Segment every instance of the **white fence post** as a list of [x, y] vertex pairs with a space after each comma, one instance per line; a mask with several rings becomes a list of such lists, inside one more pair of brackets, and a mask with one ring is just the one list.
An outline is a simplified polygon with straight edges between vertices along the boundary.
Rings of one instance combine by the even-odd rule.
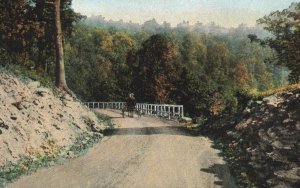
[[[148, 115], [170, 119], [177, 118], [179, 117], [182, 118], [184, 117], [184, 109], [183, 105], [178, 105], [158, 104], [151, 104], [141, 103], [137, 103], [135, 107], [139, 111]], [[89, 108], [93, 108], [93, 109], [97, 108], [100, 109], [100, 108], [104, 109], [108, 108], [113, 109], [117, 109], [122, 110], [125, 106], [125, 102], [87, 102], [83, 103], [85, 105]]]

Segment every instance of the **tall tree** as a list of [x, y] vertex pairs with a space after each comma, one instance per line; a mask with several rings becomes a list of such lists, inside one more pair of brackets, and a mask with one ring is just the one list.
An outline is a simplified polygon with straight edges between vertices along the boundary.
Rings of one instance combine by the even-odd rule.
[[54, 3], [54, 7], [55, 7], [54, 11], [55, 23], [55, 41], [56, 49], [55, 47], [56, 55], [56, 86], [61, 89], [63, 90], [67, 88], [67, 86], [65, 78], [64, 57], [63, 59], [63, 47], [62, 34], [61, 23], [60, 4], [60, 0], [55, 0]]
[[[265, 40], [261, 41], [262, 44], [267, 44], [277, 52], [277, 63], [283, 65], [287, 66], [291, 72], [289, 76], [289, 81], [292, 83], [296, 83], [300, 81], [300, 27], [299, 23], [300, 19], [300, 3], [293, 3], [289, 8], [282, 11], [277, 11], [273, 12], [269, 15], [262, 18], [258, 20], [258, 23], [262, 24], [266, 30], [272, 33], [274, 36]], [[253, 35], [248, 36], [252, 41], [258, 39]]]
[[162, 34], [158, 34], [152, 36], [147, 40], [143, 43], [142, 49], [138, 52], [139, 56], [139, 63], [138, 68], [136, 73], [135, 71], [135, 84], [137, 95], [139, 99], [148, 102], [152, 102], [161, 103], [172, 102], [170, 99], [170, 93], [173, 88], [174, 90], [173, 80], [174, 82], [174, 61], [177, 56], [177, 49], [175, 45], [171, 39], [167, 36]]

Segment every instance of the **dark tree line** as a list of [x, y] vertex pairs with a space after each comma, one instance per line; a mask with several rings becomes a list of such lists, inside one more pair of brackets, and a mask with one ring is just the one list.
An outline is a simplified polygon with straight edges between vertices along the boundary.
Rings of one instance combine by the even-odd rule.
[[45, 72], [53, 71], [50, 66], [56, 65], [56, 81], [55, 83], [58, 88], [70, 92], [66, 84], [63, 58], [63, 34], [65, 38], [71, 35], [74, 22], [79, 20], [82, 17], [71, 9], [71, 0], [19, 0], [14, 0], [12, 1], [2, 1], [0, 4], [0, 31], [1, 35], [0, 42], [0, 47], [2, 54], [2, 59], [1, 64], [5, 64], [12, 63], [19, 64]]

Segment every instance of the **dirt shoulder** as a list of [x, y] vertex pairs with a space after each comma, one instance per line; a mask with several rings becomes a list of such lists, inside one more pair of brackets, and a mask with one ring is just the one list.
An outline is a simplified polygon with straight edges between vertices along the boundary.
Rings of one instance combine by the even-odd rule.
[[63, 165], [40, 170], [36, 173], [22, 178], [16, 182], [7, 186], [8, 187], [69, 187], [209, 187], [234, 187], [232, 183], [228, 169], [221, 158], [218, 155], [218, 151], [211, 147], [212, 144], [210, 140], [204, 137], [195, 137], [180, 131], [180, 127], [174, 123], [148, 117], [136, 118], [122, 118], [120, 114], [115, 112], [99, 110], [98, 113], [104, 114], [112, 118], [115, 125], [115, 130], [108, 136], [107, 136], [84, 156], [70, 161]]

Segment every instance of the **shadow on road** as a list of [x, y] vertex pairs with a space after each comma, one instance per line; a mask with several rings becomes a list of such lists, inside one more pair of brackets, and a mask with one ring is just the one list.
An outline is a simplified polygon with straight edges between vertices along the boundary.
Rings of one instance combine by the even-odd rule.
[[230, 174], [230, 172], [228, 166], [229, 165], [223, 164], [215, 164], [207, 168], [200, 169], [200, 171], [211, 174], [214, 174], [216, 178], [214, 183], [217, 185], [221, 186], [223, 188], [234, 188], [238, 187], [236, 186], [233, 178]]
[[[175, 135], [193, 137], [202, 137], [202, 136], [210, 138], [213, 142], [212, 147], [219, 150], [222, 151], [218, 146], [217, 148], [217, 143], [216, 138], [224, 136], [221, 133], [214, 130], [210, 130], [204, 129], [211, 133], [211, 135], [201, 129], [194, 129], [183, 127], [178, 124], [174, 125], [154, 127], [142, 127], [124, 128], [106, 129], [104, 133], [105, 136], [113, 136], [111, 137], [117, 136], [144, 135], [148, 136], [155, 135]], [[205, 173], [213, 174], [215, 177], [214, 184], [219, 187], [226, 188], [236, 188], [235, 180], [231, 175], [228, 164], [214, 164], [208, 168], [203, 168], [199, 170]], [[114, 113], [111, 117], [107, 116], [108, 118], [113, 119], [123, 118]], [[224, 156], [221, 151], [219, 155], [224, 158]]]
[[162, 127], [153, 127], [133, 128], [123, 128], [109, 129], [104, 132], [105, 137], [106, 136], [123, 135], [159, 135], [157, 134], [166, 135], [173, 135], [192, 136], [194, 137], [199, 135], [193, 131], [191, 131], [188, 129], [184, 127], [174, 126], [164, 126]]

